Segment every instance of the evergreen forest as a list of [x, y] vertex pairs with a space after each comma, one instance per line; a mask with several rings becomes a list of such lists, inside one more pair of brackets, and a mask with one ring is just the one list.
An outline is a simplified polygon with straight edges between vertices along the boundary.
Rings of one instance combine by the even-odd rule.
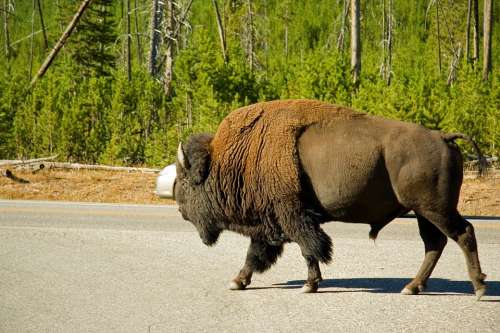
[[[101, 164], [163, 166], [174, 161], [178, 142], [192, 133], [214, 132], [222, 119], [234, 108], [260, 101], [295, 98], [310, 98], [353, 107], [359, 111], [413, 122], [448, 132], [461, 132], [473, 137], [485, 155], [498, 156], [500, 144], [500, 20], [500, 1], [484, 0], [125, 0], [0, 0], [0, 159], [25, 159], [57, 154], [60, 160]], [[69, 36], [63, 43], [57, 43], [84, 2], [88, 4]], [[42, 75], [39, 69], [57, 45], [61, 47]], [[352, 63], [354, 44], [360, 54], [355, 67]], [[359, 21], [359, 42], [353, 36], [355, 20]], [[472, 154], [472, 147], [464, 143], [463, 150]], [[353, 2], [360, 4], [358, 13], [352, 10]], [[485, 30], [487, 16], [491, 27]], [[489, 38], [488, 50], [483, 42]]]

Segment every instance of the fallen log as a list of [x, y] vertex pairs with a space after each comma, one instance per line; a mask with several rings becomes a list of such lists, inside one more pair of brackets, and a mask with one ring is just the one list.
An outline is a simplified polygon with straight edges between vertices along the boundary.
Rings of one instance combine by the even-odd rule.
[[4, 160], [0, 161], [0, 167], [7, 167], [5, 166], [15, 167], [33, 164], [40, 162], [51, 161], [57, 158], [59, 156], [57, 155], [53, 155], [53, 156], [27, 160]]
[[40, 164], [36, 169], [35, 167], [32, 171], [32, 174], [35, 174], [44, 169], [45, 169], [45, 165], [44, 164]]
[[25, 184], [29, 183], [29, 181], [22, 178], [20, 178], [16, 176], [8, 169], [6, 169], [6, 171], [2, 174], [6, 177], [16, 182]]
[[[480, 161], [474, 158], [476, 157], [472, 155], [468, 155], [466, 156], [472, 159], [465, 162], [464, 161], [464, 165], [477, 165], [479, 162]], [[492, 156], [494, 157], [485, 157], [484, 160], [489, 164], [491, 164], [498, 161], [499, 160], [497, 156]]]
[[45, 168], [68, 169], [74, 169], [81, 170], [79, 169], [90, 170], [117, 171], [129, 172], [152, 173], [156, 173], [160, 172], [160, 169], [150, 168], [126, 167], [97, 165], [82, 164], [78, 163], [54, 162], [48, 162], [44, 164]]
[[[486, 176], [487, 178], [498, 179], [500, 178], [500, 170], [498, 169], [488, 169], [483, 176]], [[479, 172], [476, 170], [465, 170], [464, 173], [464, 179], [471, 179], [482, 178], [479, 176]]]
[[45, 168], [50, 169], [52, 168], [57, 169], [82, 169], [93, 170], [116, 171], [130, 172], [153, 173], [157, 173], [161, 171], [160, 169], [152, 168], [127, 167], [115, 166], [98, 165], [62, 162], [51, 162], [59, 156], [57, 155], [48, 157], [45, 157], [27, 160], [0, 160], [0, 168], [11, 167], [15, 168], [17, 170], [24, 170], [31, 171], [35, 173]]

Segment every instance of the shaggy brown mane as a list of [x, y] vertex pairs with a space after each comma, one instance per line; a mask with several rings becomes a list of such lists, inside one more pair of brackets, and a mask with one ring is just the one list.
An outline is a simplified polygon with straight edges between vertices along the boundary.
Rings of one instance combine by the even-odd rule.
[[[271, 207], [279, 211], [288, 209], [290, 204], [298, 206], [300, 190], [300, 168], [297, 150], [297, 140], [300, 133], [309, 126], [316, 123], [323, 124], [341, 119], [363, 117], [364, 113], [359, 113], [347, 108], [310, 100], [287, 100], [260, 103], [238, 109], [229, 114], [220, 125], [211, 145], [213, 158], [212, 169], [218, 176], [219, 186], [227, 193], [238, 193], [228, 197], [224, 205], [226, 209], [236, 209], [246, 217], [256, 211], [260, 212], [267, 211]], [[286, 203], [287, 207], [279, 207], [281, 203]]]

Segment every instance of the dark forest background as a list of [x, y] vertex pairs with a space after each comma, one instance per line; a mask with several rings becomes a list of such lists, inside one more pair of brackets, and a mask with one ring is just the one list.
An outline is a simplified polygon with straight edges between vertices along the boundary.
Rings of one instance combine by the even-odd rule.
[[[40, 157], [56, 154], [63, 160], [120, 165], [142, 165], [161, 166], [174, 160], [178, 141], [195, 132], [214, 131], [224, 116], [237, 107], [259, 101], [290, 98], [310, 98], [351, 106], [360, 111], [414, 122], [448, 132], [462, 131], [476, 139], [484, 153], [498, 156], [500, 143], [500, 102], [499, 1], [457, 0], [314, 0], [95, 0], [90, 3], [76, 27], [43, 77], [37, 78], [37, 71], [51, 51], [83, 1], [63, 0], [0, 0], [1, 32], [0, 67], [0, 159]], [[357, 17], [351, 10], [354, 2], [359, 3], [360, 54], [353, 71], [351, 67], [352, 32]], [[488, 3], [492, 3], [492, 29], [490, 34], [484, 32]], [[490, 35], [490, 57], [485, 57], [484, 39]]]

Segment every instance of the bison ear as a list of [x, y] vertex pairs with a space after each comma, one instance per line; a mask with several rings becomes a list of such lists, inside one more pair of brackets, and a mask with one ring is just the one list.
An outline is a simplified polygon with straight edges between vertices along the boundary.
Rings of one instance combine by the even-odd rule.
[[201, 134], [190, 137], [185, 145], [180, 144], [178, 150], [177, 159], [180, 165], [186, 172], [187, 177], [190, 182], [196, 185], [201, 184], [207, 177], [209, 173], [211, 158], [211, 149], [210, 144], [213, 136], [205, 134]]

